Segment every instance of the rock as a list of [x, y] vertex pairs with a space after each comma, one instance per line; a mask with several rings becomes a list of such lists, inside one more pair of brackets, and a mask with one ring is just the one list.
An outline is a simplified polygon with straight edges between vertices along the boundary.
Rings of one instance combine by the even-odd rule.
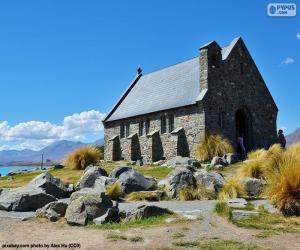
[[107, 212], [108, 209], [113, 207], [113, 204], [109, 197], [107, 196], [103, 193], [100, 198], [97, 194], [90, 193], [86, 193], [88, 194], [81, 196], [73, 201], [71, 198], [71, 202], [66, 211], [65, 217], [68, 223], [72, 225], [86, 225], [86, 224], [88, 220], [92, 220], [103, 215]]
[[35, 211], [40, 208], [53, 201], [58, 200], [52, 195], [47, 193], [41, 188], [31, 187], [27, 186], [25, 187], [10, 189], [3, 191], [0, 196], [0, 210], [15, 211], [25, 212], [26, 211]]
[[172, 214], [172, 212], [170, 210], [156, 206], [152, 205], [142, 205], [135, 210], [128, 213], [125, 220], [127, 221], [138, 220], [148, 218], [154, 216], [158, 216], [166, 214]]
[[238, 162], [239, 162], [239, 158], [238, 155], [237, 155], [233, 153], [228, 153], [223, 156], [224, 161], [228, 163], [229, 164], [234, 164]]
[[106, 192], [106, 188], [109, 186], [113, 185], [117, 180], [117, 179], [104, 176], [101, 176], [96, 179], [93, 187], [97, 193], [99, 193]]
[[92, 188], [82, 188], [84, 189], [80, 189], [80, 190], [75, 192], [71, 194], [70, 199], [70, 201], [73, 201], [83, 196], [89, 195], [90, 194], [95, 195], [100, 197], [103, 192], [102, 193], [98, 193], [96, 189]]
[[139, 166], [143, 166], [148, 164], [150, 163], [146, 160], [144, 159], [140, 159], [136, 161], [136, 165]]
[[62, 169], [66, 166], [59, 164], [55, 165], [54, 165], [53, 169]]
[[185, 157], [177, 156], [165, 162], [162, 166], [173, 167], [177, 168], [178, 167], [190, 167], [197, 168], [201, 167], [201, 166], [200, 162], [195, 159], [187, 157]]
[[57, 200], [59, 201], [54, 201], [47, 204], [43, 207], [37, 210], [36, 213], [36, 217], [40, 217], [39, 216], [46, 218], [51, 221], [57, 221], [59, 217], [64, 217], [66, 210], [68, 206], [68, 202], [64, 200]]
[[7, 176], [11, 176], [23, 174], [29, 172], [28, 170], [13, 170], [15, 171], [10, 171], [7, 175]]
[[223, 176], [220, 174], [216, 172], [208, 172], [205, 170], [199, 170], [201, 171], [197, 171], [194, 175], [197, 182], [198, 183], [202, 184], [206, 188], [207, 188], [214, 190], [217, 194], [222, 189], [225, 184], [225, 180]]
[[155, 189], [157, 185], [157, 183], [155, 179], [151, 177], [144, 177], [144, 176], [133, 169], [131, 169], [131, 170], [123, 172], [118, 178], [118, 182], [119, 182], [122, 188], [124, 193], [127, 193], [139, 191], [146, 191]]
[[255, 211], [238, 210], [233, 210], [232, 213], [232, 219], [235, 220], [244, 219], [250, 217], [257, 217], [259, 216], [259, 212]]
[[165, 161], [163, 160], [158, 160], [160, 161], [153, 162], [152, 165], [157, 166], [159, 166], [165, 163]]
[[119, 209], [116, 207], [111, 207], [113, 208], [109, 208], [105, 214], [101, 216], [94, 219], [93, 222], [97, 225], [99, 225], [111, 222], [120, 222]]
[[214, 168], [212, 169], [216, 170], [220, 170], [220, 171], [224, 170], [224, 166], [222, 165], [216, 165], [212, 167]]
[[79, 190], [83, 188], [91, 188], [94, 186], [95, 182], [96, 179], [101, 176], [108, 176], [106, 171], [100, 167], [94, 166], [88, 166], [83, 175], [78, 182], [75, 187], [76, 190]]
[[245, 199], [241, 198], [237, 198], [235, 199], [229, 199], [225, 201], [228, 206], [234, 208], [242, 208], [246, 207], [247, 203], [247, 201]]
[[242, 184], [244, 185], [245, 191], [246, 191], [248, 196], [254, 196], [256, 197], [260, 195], [262, 191], [264, 185], [264, 181], [260, 179], [252, 178], [247, 178], [249, 177], [242, 179]]
[[75, 191], [75, 189], [74, 184], [69, 184], [67, 188], [68, 192], [71, 193]]
[[67, 187], [60, 179], [53, 177], [50, 173], [46, 172], [39, 175], [34, 178], [27, 186], [31, 188], [33, 187], [36, 188], [40, 188], [45, 191], [46, 194], [49, 194], [57, 198], [62, 198], [66, 197], [69, 193], [69, 191]]
[[167, 186], [168, 182], [168, 180], [166, 179], [161, 179], [163, 180], [159, 180], [157, 186], [159, 189], [162, 189]]
[[132, 169], [132, 167], [126, 166], [122, 166], [114, 169], [113, 170], [110, 174], [109, 177], [112, 178], [118, 178], [121, 174], [125, 172], [133, 170]]
[[175, 170], [168, 174], [167, 178], [168, 182], [168, 191], [170, 194], [171, 198], [178, 198], [179, 192], [181, 188], [185, 187], [190, 188], [194, 188], [196, 185], [196, 180], [193, 175], [192, 171], [186, 168], [176, 168]]
[[213, 166], [220, 165], [224, 166], [228, 165], [227, 161], [223, 158], [218, 156], [215, 156], [211, 161], [210, 165]]

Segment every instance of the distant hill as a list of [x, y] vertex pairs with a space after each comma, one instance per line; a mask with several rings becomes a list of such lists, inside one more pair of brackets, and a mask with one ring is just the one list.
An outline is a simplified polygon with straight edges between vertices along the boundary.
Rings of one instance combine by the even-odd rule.
[[103, 146], [104, 142], [104, 139], [100, 139], [92, 143], [84, 143], [79, 141], [75, 142], [74, 141], [62, 140], [55, 142], [44, 148], [40, 150], [36, 151], [28, 149], [17, 151], [19, 150], [6, 150], [0, 151], [0, 164], [12, 163], [21, 162], [40, 162], [42, 153], [44, 156], [44, 161], [49, 160], [54, 161], [58, 161], [63, 159], [66, 154], [75, 149], [83, 146], [93, 144], [91, 145]]
[[287, 144], [288, 145], [294, 144], [296, 143], [300, 143], [300, 128], [297, 129], [293, 132], [290, 134], [286, 136]]

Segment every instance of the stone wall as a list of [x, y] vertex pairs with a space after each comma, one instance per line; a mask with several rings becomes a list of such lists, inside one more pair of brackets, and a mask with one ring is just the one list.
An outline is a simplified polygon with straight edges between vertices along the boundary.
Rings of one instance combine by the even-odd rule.
[[[248, 145], [248, 150], [261, 147], [267, 147], [276, 141], [276, 130], [277, 108], [262, 78], [243, 41], [240, 39], [235, 46], [226, 60], [220, 60], [218, 67], [214, 67], [210, 64], [207, 66], [206, 77], [208, 89], [207, 95], [203, 104], [206, 116], [205, 119], [207, 132], [214, 133], [220, 133], [224, 135], [235, 145], [237, 136], [236, 125], [236, 112], [241, 109], [247, 118], [248, 132], [249, 136], [244, 135]], [[206, 47], [200, 51], [200, 63], [209, 63], [209, 59], [216, 50], [215, 44], [212, 49]], [[220, 128], [219, 120], [221, 111], [224, 115], [224, 126]]]
[[[205, 123], [202, 102], [191, 106], [181, 107], [176, 109], [144, 115], [119, 121], [114, 121], [105, 123], [105, 152], [104, 152], [106, 160], [112, 160], [112, 154], [114, 141], [118, 140], [120, 144], [121, 154], [121, 158], [128, 160], [135, 160], [135, 152], [139, 151], [143, 159], [150, 161], [164, 157], [168, 159], [180, 154], [188, 155], [194, 158], [195, 154], [195, 149], [204, 133], [204, 127]], [[167, 121], [167, 133], [161, 135], [161, 123], [160, 119], [162, 115], [166, 115], [167, 119], [170, 114], [174, 115], [174, 130], [182, 127], [182, 130], [174, 134], [169, 133], [168, 126], [168, 118]], [[147, 118], [150, 119], [150, 129], [148, 135], [139, 136], [139, 122], [143, 120], [144, 122]], [[125, 124], [130, 123], [130, 136], [126, 138], [120, 138], [120, 124]]]

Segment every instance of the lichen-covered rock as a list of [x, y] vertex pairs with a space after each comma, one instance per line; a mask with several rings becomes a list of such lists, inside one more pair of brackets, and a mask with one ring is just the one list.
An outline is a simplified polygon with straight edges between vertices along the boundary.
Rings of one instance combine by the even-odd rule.
[[113, 207], [113, 204], [109, 197], [107, 196], [103, 193], [100, 198], [97, 194], [90, 193], [88, 193], [78, 198], [73, 200], [71, 198], [71, 202], [68, 207], [66, 211], [65, 217], [68, 223], [72, 225], [86, 225], [87, 222], [103, 215], [107, 212], [108, 209]]
[[111, 178], [118, 178], [121, 174], [125, 172], [133, 170], [132, 169], [132, 167], [126, 166], [120, 166], [120, 167], [113, 169], [109, 176]]
[[198, 183], [202, 184], [205, 188], [209, 189], [213, 189], [217, 194], [222, 189], [225, 184], [225, 178], [220, 174], [216, 172], [208, 172], [205, 170], [200, 170], [195, 173], [194, 176], [197, 182]]
[[185, 157], [177, 156], [165, 162], [162, 166], [175, 167], [189, 167], [196, 168], [201, 167], [201, 165], [199, 161], [195, 159], [187, 157]]
[[213, 166], [220, 165], [224, 166], [228, 165], [227, 161], [223, 158], [218, 156], [215, 156], [211, 161], [210, 165]]
[[40, 188], [45, 191], [46, 194], [49, 194], [57, 198], [65, 198], [69, 193], [68, 187], [58, 178], [53, 177], [50, 173], [46, 172], [39, 175], [34, 178], [27, 186], [29, 188]]
[[54, 201], [47, 204], [43, 207], [37, 210], [36, 212], [36, 216], [38, 217], [42, 217], [46, 218], [51, 221], [57, 221], [59, 217], [64, 217], [66, 210], [68, 206], [68, 200], [64, 199], [56, 201]]
[[146, 177], [139, 173], [133, 169], [131, 169], [131, 170], [123, 172], [122, 174], [118, 176], [118, 181], [120, 184], [122, 188], [124, 193], [128, 193], [138, 191], [146, 191], [155, 189], [157, 185], [157, 183], [155, 179], [151, 177]]
[[113, 208], [109, 208], [105, 214], [101, 216], [94, 219], [93, 222], [97, 225], [105, 224], [111, 222], [120, 222], [119, 209], [116, 207], [111, 207]]
[[175, 170], [168, 174], [167, 178], [168, 182], [168, 191], [170, 195], [171, 198], [178, 198], [178, 197], [180, 190], [181, 189], [185, 187], [190, 188], [194, 188], [196, 185], [196, 180], [194, 176], [193, 177], [193, 172], [186, 168], [176, 168]]
[[260, 195], [263, 189], [264, 183], [264, 181], [260, 179], [252, 178], [247, 177], [242, 180], [242, 184], [244, 185], [245, 191], [246, 191], [248, 196], [255, 196], [255, 197]]
[[232, 153], [228, 153], [223, 156], [224, 161], [228, 163], [229, 164], [234, 164], [238, 162], [239, 162], [239, 158], [237, 154]]
[[172, 212], [170, 210], [156, 206], [152, 205], [142, 205], [135, 210], [128, 213], [127, 212], [126, 219], [124, 220], [128, 221], [137, 220], [148, 218], [154, 216], [158, 216], [166, 214], [172, 214]]
[[96, 178], [103, 176], [108, 176], [107, 172], [102, 168], [101, 167], [93, 166], [88, 166], [83, 175], [78, 182], [75, 187], [76, 190], [79, 190], [83, 188], [91, 188], [94, 186]]
[[0, 196], [0, 210], [15, 211], [23, 212], [28, 211], [35, 211], [40, 208], [53, 201], [58, 200], [52, 195], [47, 193], [41, 188], [32, 187], [26, 186], [27, 187], [16, 188], [3, 191]]

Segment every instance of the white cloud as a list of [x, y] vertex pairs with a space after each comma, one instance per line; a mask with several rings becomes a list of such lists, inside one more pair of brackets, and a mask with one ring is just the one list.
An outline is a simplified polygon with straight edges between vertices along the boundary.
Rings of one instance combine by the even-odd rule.
[[295, 60], [293, 58], [289, 57], [286, 58], [286, 59], [281, 62], [281, 64], [282, 64], [286, 65], [295, 63]]
[[25, 149], [23, 148], [39, 149], [57, 140], [65, 139], [70, 140], [84, 140], [88, 135], [95, 134], [100, 134], [103, 130], [102, 119], [104, 118], [105, 114], [95, 110], [90, 110], [68, 116], [64, 118], [62, 124], [60, 125], [53, 124], [49, 122], [36, 121], [23, 122], [11, 127], [7, 121], [0, 122], [0, 149]]
[[300, 33], [298, 32], [297, 31], [296, 37], [299, 41], [300, 39]]

